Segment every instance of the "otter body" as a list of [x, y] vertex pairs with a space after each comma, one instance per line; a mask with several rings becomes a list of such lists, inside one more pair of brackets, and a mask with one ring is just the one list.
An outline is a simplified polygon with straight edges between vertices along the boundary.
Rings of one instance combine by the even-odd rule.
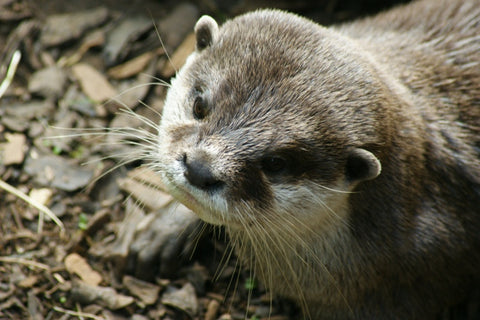
[[173, 80], [165, 102], [155, 163], [170, 192], [206, 222], [225, 226], [241, 261], [255, 272], [273, 293], [295, 299], [310, 319], [424, 319], [435, 318], [471, 297], [479, 289], [480, 251], [480, 1], [425, 0], [395, 9], [372, 18], [328, 29], [295, 15], [273, 10], [256, 11], [228, 21], [219, 28], [212, 18], [203, 16], [196, 25], [197, 48]]

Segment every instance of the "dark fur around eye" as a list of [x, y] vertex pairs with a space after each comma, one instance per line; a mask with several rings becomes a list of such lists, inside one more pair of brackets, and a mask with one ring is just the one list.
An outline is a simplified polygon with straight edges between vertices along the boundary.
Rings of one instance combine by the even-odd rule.
[[272, 175], [279, 174], [283, 172], [287, 169], [288, 164], [286, 159], [280, 156], [267, 156], [262, 159], [261, 163], [261, 167], [263, 171], [267, 174]]
[[338, 163], [332, 157], [324, 153], [319, 154], [310, 148], [299, 146], [292, 148], [288, 148], [277, 150], [273, 153], [268, 153], [259, 158], [259, 168], [271, 182], [286, 182], [293, 183], [300, 180], [307, 179], [313, 180], [332, 181], [336, 179], [336, 172], [335, 167]]
[[203, 119], [207, 116], [208, 112], [208, 106], [206, 102], [201, 96], [197, 96], [194, 101], [193, 103], [193, 107], [192, 111], [195, 118], [199, 120]]

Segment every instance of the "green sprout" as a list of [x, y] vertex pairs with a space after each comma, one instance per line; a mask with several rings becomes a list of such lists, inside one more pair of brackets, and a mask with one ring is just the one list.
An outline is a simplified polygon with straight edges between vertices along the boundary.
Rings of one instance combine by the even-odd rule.
[[88, 221], [88, 217], [85, 213], [81, 213], [79, 216], [78, 227], [80, 230], [85, 230], [87, 229]]
[[254, 278], [252, 277], [250, 277], [246, 279], [245, 284], [245, 288], [250, 291], [256, 288], [256, 282]]
[[55, 155], [60, 155], [62, 152], [62, 148], [58, 146], [53, 146], [52, 151]]

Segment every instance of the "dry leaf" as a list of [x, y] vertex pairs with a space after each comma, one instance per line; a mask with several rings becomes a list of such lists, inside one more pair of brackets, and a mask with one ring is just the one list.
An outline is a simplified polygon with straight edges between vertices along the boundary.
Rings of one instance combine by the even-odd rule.
[[85, 63], [78, 63], [72, 67], [72, 72], [79, 82], [82, 88], [83, 92], [93, 100], [97, 102], [103, 102], [113, 97], [117, 94], [116, 90], [113, 87], [103, 75], [91, 66]]
[[135, 75], [143, 71], [154, 56], [154, 52], [147, 52], [143, 54], [128, 61], [124, 63], [109, 69], [108, 74], [111, 77], [115, 79], [122, 79], [130, 77]]
[[5, 136], [8, 142], [2, 145], [3, 153], [3, 161], [2, 161], [4, 165], [19, 164], [23, 162], [26, 150], [27, 149], [25, 136], [22, 134], [12, 134], [6, 133]]
[[67, 256], [64, 261], [66, 269], [70, 273], [78, 275], [86, 284], [93, 285], [97, 285], [103, 280], [100, 274], [91, 268], [84, 258], [79, 255], [75, 253], [72, 253]]

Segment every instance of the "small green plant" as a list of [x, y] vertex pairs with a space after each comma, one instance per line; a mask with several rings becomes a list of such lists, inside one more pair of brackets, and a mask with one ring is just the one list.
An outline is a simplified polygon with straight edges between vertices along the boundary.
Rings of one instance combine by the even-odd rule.
[[250, 291], [255, 289], [256, 287], [256, 280], [252, 277], [250, 277], [246, 279], [245, 284], [245, 288]]
[[87, 229], [88, 221], [88, 217], [85, 213], [81, 213], [79, 216], [78, 227], [80, 230], [85, 230]]
[[62, 152], [62, 148], [58, 146], [53, 146], [52, 151], [55, 155], [60, 155]]
[[65, 304], [67, 302], [67, 298], [65, 296], [61, 296], [59, 299], [59, 301], [61, 304]]
[[70, 152], [69, 156], [72, 158], [77, 159], [82, 157], [82, 156], [85, 152], [85, 147], [80, 145], [75, 149]]

